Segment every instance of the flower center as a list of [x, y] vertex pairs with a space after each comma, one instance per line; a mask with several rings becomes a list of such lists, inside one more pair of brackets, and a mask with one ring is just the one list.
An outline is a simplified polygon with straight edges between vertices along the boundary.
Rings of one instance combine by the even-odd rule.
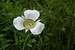
[[25, 19], [24, 24], [23, 22], [25, 29], [27, 29], [28, 30], [35, 27], [35, 21], [34, 21], [30, 19]]

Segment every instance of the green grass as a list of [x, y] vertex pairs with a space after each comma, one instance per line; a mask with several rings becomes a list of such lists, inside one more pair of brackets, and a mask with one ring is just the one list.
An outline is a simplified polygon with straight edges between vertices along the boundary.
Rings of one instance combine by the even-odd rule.
[[[75, 50], [75, 1], [73, 0], [0, 0], [0, 50]], [[40, 11], [41, 15], [39, 19], [41, 19], [41, 23], [42, 21], [45, 25], [45, 28], [41, 34], [36, 36], [31, 34], [29, 30], [26, 34], [23, 29], [23, 31], [19, 31], [15, 29], [12, 22], [13, 22], [13, 20], [15, 17], [23, 15], [23, 12], [28, 9], [35, 9], [39, 11]]]

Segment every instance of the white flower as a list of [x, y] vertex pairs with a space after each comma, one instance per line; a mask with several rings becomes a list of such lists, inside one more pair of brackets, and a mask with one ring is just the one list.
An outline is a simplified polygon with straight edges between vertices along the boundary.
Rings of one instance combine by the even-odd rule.
[[38, 20], [37, 20], [40, 15], [40, 13], [36, 10], [27, 10], [24, 12], [24, 16], [21, 17], [19, 16], [13, 20], [13, 24], [17, 30], [21, 30], [25, 29], [26, 31], [30, 30], [32, 34], [37, 35], [41, 33], [45, 26], [45, 25]]

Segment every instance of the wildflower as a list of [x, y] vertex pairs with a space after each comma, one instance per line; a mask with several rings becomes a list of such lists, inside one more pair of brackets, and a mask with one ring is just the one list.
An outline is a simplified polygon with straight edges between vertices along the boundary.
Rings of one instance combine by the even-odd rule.
[[38, 20], [37, 20], [40, 15], [40, 13], [36, 10], [27, 10], [25, 11], [24, 12], [24, 16], [19, 16], [16, 18], [14, 18], [13, 23], [14, 26], [17, 30], [21, 30], [25, 29], [27, 33], [28, 30], [30, 30], [32, 34], [37, 35], [41, 33], [45, 26], [45, 25]]

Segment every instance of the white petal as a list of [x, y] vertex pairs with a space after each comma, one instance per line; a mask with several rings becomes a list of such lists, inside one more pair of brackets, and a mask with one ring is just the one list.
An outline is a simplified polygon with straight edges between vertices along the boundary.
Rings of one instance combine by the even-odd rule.
[[24, 13], [24, 14], [27, 19], [31, 19], [35, 21], [36, 20], [37, 20], [40, 15], [39, 11], [35, 10], [26, 10]]
[[33, 35], [37, 35], [41, 33], [43, 30], [45, 26], [44, 24], [38, 21], [36, 22], [36, 26], [33, 28], [29, 30], [31, 31]]
[[23, 23], [24, 21], [22, 17], [18, 17], [13, 20], [13, 24], [17, 30], [23, 30], [24, 28]]

